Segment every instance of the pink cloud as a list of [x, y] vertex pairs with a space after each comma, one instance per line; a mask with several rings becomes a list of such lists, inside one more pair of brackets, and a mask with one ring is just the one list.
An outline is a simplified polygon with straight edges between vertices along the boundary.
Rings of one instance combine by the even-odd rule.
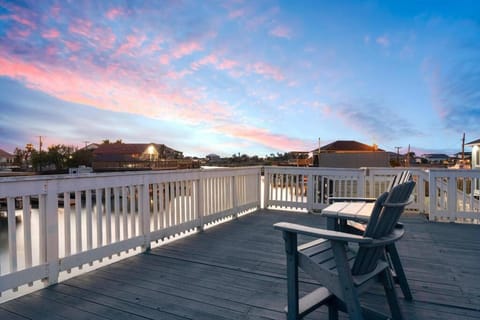
[[264, 62], [258, 62], [251, 66], [250, 67], [253, 72], [264, 76], [268, 78], [272, 78], [277, 81], [281, 81], [285, 79], [285, 78], [281, 71], [277, 68], [271, 65]]
[[73, 22], [75, 23], [70, 24], [69, 29], [70, 32], [73, 33], [80, 35], [86, 38], [89, 38], [92, 34], [92, 22], [87, 20], [77, 19]]
[[236, 18], [243, 17], [246, 13], [244, 9], [235, 9], [237, 10], [230, 11], [228, 15], [230, 19], [234, 19]]
[[78, 51], [81, 47], [81, 45], [79, 43], [72, 41], [65, 40], [64, 43], [67, 48], [72, 52]]
[[276, 37], [290, 39], [292, 35], [292, 33], [291, 29], [285, 26], [278, 25], [280, 26], [277, 26], [269, 32], [269, 34]]
[[58, 5], [53, 5], [50, 11], [50, 13], [53, 15], [51, 16], [57, 17], [59, 16], [61, 9], [61, 7], [57, 4]]
[[123, 10], [120, 8], [112, 8], [106, 13], [106, 17], [111, 20], [113, 20], [117, 17], [123, 14]]
[[227, 59], [224, 59], [218, 66], [219, 69], [223, 70], [228, 69], [226, 70], [231, 69], [238, 65], [238, 63], [236, 61]]
[[94, 34], [92, 35], [92, 39], [94, 39], [96, 44], [97, 44], [97, 48], [105, 50], [109, 50], [110, 49], [114, 46], [116, 41], [116, 37], [115, 35], [110, 28], [95, 28]]
[[116, 53], [118, 55], [125, 54], [132, 55], [136, 55], [134, 54], [140, 50], [137, 50], [141, 47], [146, 38], [144, 35], [138, 36], [134, 35], [130, 35], [126, 37], [126, 42], [122, 44], [119, 48]]
[[170, 79], [174, 80], [178, 80], [181, 79], [187, 75], [193, 73], [189, 70], [183, 70], [179, 72], [173, 71], [171, 71], [167, 72], [165, 76]]
[[47, 39], [53, 39], [58, 38], [60, 34], [58, 30], [56, 29], [50, 29], [42, 33], [42, 36]]
[[188, 42], [180, 43], [172, 52], [172, 56], [177, 59], [181, 58], [181, 57], [189, 55], [193, 53], [193, 52], [200, 51], [202, 50], [202, 46], [196, 41], [192, 41]]
[[10, 18], [11, 19], [25, 26], [27, 26], [33, 29], [37, 28], [36, 27], [36, 25], [32, 21], [27, 18], [23, 17], [19, 15], [13, 14], [15, 15], [11, 15]]
[[164, 65], [168, 65], [170, 61], [170, 59], [168, 55], [166, 54], [164, 54], [159, 57], [159, 62]]
[[215, 127], [215, 130], [232, 136], [250, 141], [278, 150], [304, 150], [309, 148], [311, 146], [306, 141], [289, 137], [284, 135], [271, 133], [267, 129], [254, 127], [252, 126], [241, 124], [230, 123], [229, 125]]
[[211, 54], [191, 64], [191, 68], [195, 70], [198, 70], [201, 66], [209, 64], [216, 64], [218, 60], [217, 56], [215, 54]]
[[31, 34], [32, 33], [31, 30], [23, 27], [22, 29], [18, 28], [13, 28], [9, 30], [8, 29], [7, 36], [10, 39], [20, 39], [18, 38], [24, 39], [28, 38]]

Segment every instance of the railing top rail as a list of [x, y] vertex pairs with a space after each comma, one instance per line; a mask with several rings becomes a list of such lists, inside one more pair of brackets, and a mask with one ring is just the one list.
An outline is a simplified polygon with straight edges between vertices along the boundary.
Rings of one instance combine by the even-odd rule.
[[319, 167], [298, 167], [278, 166], [264, 166], [265, 170], [277, 171], [310, 172], [314, 173], [321, 172], [327, 172], [331, 175], [350, 173], [349, 174], [353, 173], [356, 174], [362, 173], [365, 169], [346, 168], [341, 168]]

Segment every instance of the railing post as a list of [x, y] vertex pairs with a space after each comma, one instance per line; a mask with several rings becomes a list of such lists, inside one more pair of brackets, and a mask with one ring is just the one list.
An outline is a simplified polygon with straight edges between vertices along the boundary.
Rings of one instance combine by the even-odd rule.
[[150, 219], [150, 205], [149, 184], [150, 183], [146, 182], [141, 186], [142, 190], [141, 207], [139, 211], [139, 219], [141, 219], [140, 223], [141, 227], [141, 232], [144, 237], [144, 244], [142, 247], [142, 251], [149, 251], [151, 248]]
[[436, 196], [437, 198], [436, 187], [436, 176], [432, 170], [430, 170], [429, 173], [429, 220], [436, 220], [437, 208], [436, 202], [437, 204]]
[[199, 224], [197, 227], [201, 233], [204, 229], [204, 188], [203, 183], [204, 185], [204, 180], [201, 176], [197, 181], [198, 186], [197, 191], [197, 198], [198, 220]]
[[[59, 270], [59, 245], [58, 222], [58, 202], [57, 191], [53, 184], [46, 181], [44, 187], [46, 192], [46, 202], [41, 204], [45, 206], [45, 230], [44, 228], [45, 235], [44, 242], [40, 244], [43, 245], [45, 249], [45, 261], [48, 266], [48, 284], [51, 285], [58, 282]], [[44, 197], [45, 195], [40, 195], [40, 197]]]
[[260, 167], [257, 176], [257, 190], [256, 194], [257, 198], [257, 209], [261, 209], [262, 204], [261, 201], [261, 184], [262, 186], [261, 177], [261, 169]]
[[307, 176], [307, 210], [310, 214], [312, 211], [314, 206], [314, 202], [315, 198], [314, 191], [313, 174], [311, 173], [310, 172]]
[[359, 175], [357, 187], [357, 196], [360, 197], [367, 197], [366, 190], [366, 184], [368, 172], [368, 168], [362, 168], [361, 173]]
[[448, 203], [447, 204], [449, 219], [449, 221], [451, 217], [454, 221], [458, 219], [457, 208], [457, 196], [458, 198], [456, 180], [455, 176], [451, 174], [447, 174], [447, 199]]
[[237, 184], [237, 180], [235, 175], [233, 175], [232, 178], [232, 203], [234, 212], [233, 217], [235, 219], [239, 218], [238, 217], [238, 202], [237, 187], [236, 182]]
[[263, 204], [262, 204], [264, 209], [268, 209], [269, 191], [269, 172], [268, 168], [264, 167], [264, 180], [263, 187], [264, 185], [263, 200]]

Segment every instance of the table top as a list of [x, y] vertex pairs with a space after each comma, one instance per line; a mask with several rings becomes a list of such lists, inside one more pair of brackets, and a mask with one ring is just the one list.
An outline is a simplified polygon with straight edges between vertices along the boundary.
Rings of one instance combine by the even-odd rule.
[[361, 221], [368, 221], [375, 203], [373, 202], [337, 202], [330, 205], [322, 210], [321, 214], [329, 218], [348, 219], [356, 220]]

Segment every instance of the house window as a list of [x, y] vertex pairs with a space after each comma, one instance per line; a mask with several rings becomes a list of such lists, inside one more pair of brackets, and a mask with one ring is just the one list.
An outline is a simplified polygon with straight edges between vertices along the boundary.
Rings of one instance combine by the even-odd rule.
[[480, 166], [480, 150], [477, 146], [477, 148], [475, 156], [476, 160], [475, 159], [475, 164], [476, 166]]

